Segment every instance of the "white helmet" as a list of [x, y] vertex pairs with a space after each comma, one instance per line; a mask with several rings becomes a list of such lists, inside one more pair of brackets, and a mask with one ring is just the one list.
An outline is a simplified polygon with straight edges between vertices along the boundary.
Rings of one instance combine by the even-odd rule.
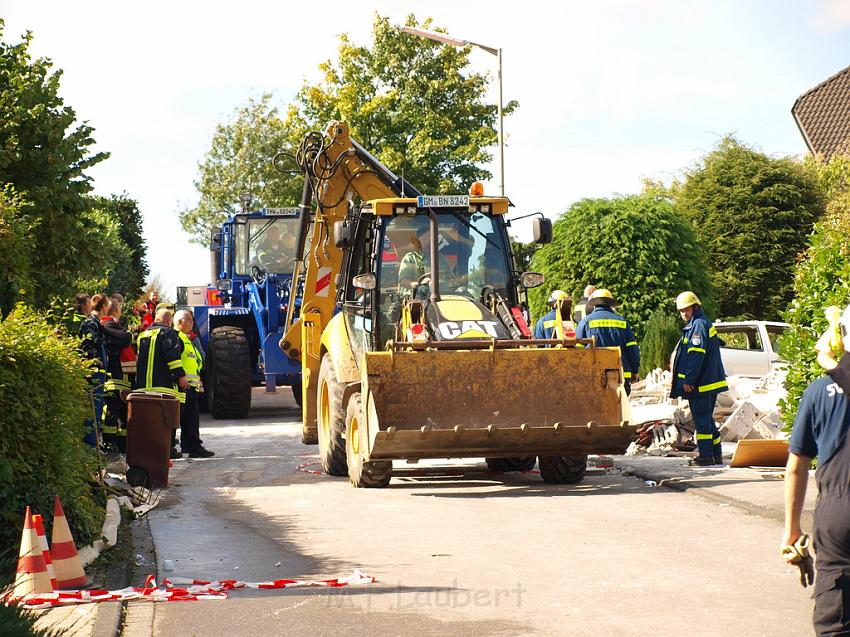
[[845, 351], [850, 353], [850, 305], [848, 305], [843, 312], [839, 321], [839, 327], [841, 334]]

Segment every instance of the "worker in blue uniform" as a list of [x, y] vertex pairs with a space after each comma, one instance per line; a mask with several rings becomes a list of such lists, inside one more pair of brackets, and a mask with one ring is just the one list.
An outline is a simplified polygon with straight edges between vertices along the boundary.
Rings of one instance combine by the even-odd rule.
[[546, 304], [552, 309], [545, 315], [538, 320], [535, 325], [534, 334], [534, 339], [548, 339], [557, 338], [555, 336], [559, 310], [559, 305], [569, 300], [569, 296], [562, 290], [556, 289], [551, 292]]
[[675, 354], [671, 398], [683, 397], [688, 400], [695, 425], [698, 451], [699, 455], [693, 460], [693, 464], [700, 466], [722, 465], [721, 439], [713, 415], [717, 394], [729, 390], [719, 350], [719, 341], [711, 320], [702, 309], [700, 300], [691, 290], [677, 295], [676, 306], [681, 318], [685, 323]]
[[630, 395], [631, 383], [637, 381], [640, 364], [640, 350], [635, 336], [628, 321], [622, 316], [614, 312], [613, 308], [615, 304], [613, 296], [609, 290], [602, 288], [592, 292], [588, 301], [588, 308], [589, 312], [581, 321], [576, 329], [576, 335], [578, 339], [594, 337], [596, 346], [603, 347], [620, 347], [624, 381], [625, 392]]
[[804, 559], [809, 537], [802, 532], [801, 517], [807, 488], [809, 467], [813, 458], [818, 457], [817, 483], [818, 495], [814, 518], [814, 548], [816, 552], [816, 576], [814, 580], [814, 628], [818, 636], [850, 636], [850, 488], [850, 440], [850, 356], [846, 352], [850, 350], [850, 305], [844, 311], [839, 323], [845, 352], [837, 365], [807, 387], [800, 402], [789, 445], [790, 452], [785, 474], [786, 509], [785, 514], [785, 530], [781, 547], [785, 560], [800, 566], [802, 586], [813, 583], [811, 559]]

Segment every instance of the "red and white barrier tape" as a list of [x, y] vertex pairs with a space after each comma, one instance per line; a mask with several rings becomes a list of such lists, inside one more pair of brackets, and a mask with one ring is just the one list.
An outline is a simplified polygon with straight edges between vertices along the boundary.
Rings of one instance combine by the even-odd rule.
[[302, 472], [314, 475], [325, 475], [323, 471], [308, 468], [315, 466], [320, 466], [320, 462], [304, 462], [306, 463], [299, 464], [296, 468], [296, 470]]
[[39, 609], [67, 605], [92, 603], [108, 601], [125, 601], [136, 600], [156, 602], [176, 601], [222, 600], [228, 598], [227, 591], [239, 589], [282, 589], [300, 587], [323, 587], [334, 588], [375, 583], [375, 578], [367, 575], [356, 569], [351, 576], [324, 580], [307, 580], [281, 579], [264, 582], [246, 582], [235, 580], [224, 580], [208, 581], [183, 578], [164, 579], [162, 586], [158, 586], [153, 575], [148, 576], [143, 587], [130, 587], [114, 591], [98, 590], [79, 590], [57, 591], [52, 593], [32, 594], [16, 599], [6, 599], [6, 605], [18, 605], [31, 609]]

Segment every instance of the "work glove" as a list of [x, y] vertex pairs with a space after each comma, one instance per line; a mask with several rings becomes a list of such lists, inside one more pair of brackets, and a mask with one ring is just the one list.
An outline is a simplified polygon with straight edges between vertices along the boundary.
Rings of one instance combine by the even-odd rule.
[[800, 583], [804, 588], [814, 583], [814, 570], [813, 559], [809, 553], [810, 539], [809, 534], [804, 534], [792, 545], [785, 546], [782, 550], [782, 557], [789, 563], [798, 566], [800, 573]]

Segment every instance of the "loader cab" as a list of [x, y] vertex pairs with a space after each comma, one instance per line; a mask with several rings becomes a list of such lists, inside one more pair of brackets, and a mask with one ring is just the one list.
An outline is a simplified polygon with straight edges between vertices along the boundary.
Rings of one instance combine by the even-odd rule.
[[[346, 257], [344, 284], [340, 286], [340, 300], [355, 361], [360, 361], [363, 352], [383, 349], [387, 341], [393, 338], [404, 301], [412, 298], [427, 299], [431, 286], [427, 280], [431, 272], [430, 247], [432, 240], [436, 240], [439, 257], [439, 291], [441, 296], [480, 300], [485, 289], [490, 288], [498, 292], [513, 305], [518, 304], [516, 278], [511, 259], [510, 245], [503, 217], [508, 207], [508, 200], [499, 198], [469, 198], [464, 196], [453, 206], [450, 198], [441, 206], [428, 205], [428, 198], [379, 200], [363, 205], [350, 222], [350, 239]], [[438, 219], [435, 236], [430, 226], [429, 209], [433, 211]]]

